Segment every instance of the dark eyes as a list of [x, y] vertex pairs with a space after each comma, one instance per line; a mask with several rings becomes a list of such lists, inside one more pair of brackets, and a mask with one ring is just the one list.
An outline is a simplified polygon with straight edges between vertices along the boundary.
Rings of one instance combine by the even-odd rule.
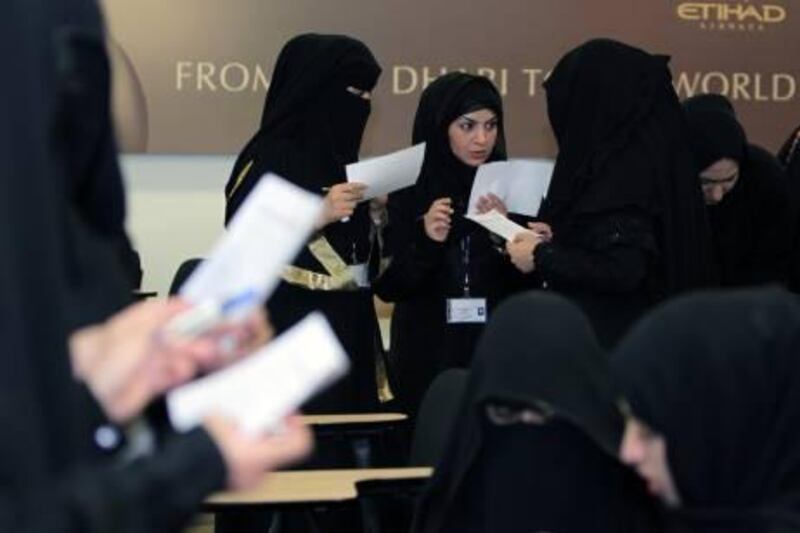
[[[471, 132], [478, 125], [476, 122], [468, 121], [460, 121], [458, 126], [461, 131], [467, 132]], [[484, 129], [491, 132], [497, 129], [497, 121], [491, 121], [484, 124]]]

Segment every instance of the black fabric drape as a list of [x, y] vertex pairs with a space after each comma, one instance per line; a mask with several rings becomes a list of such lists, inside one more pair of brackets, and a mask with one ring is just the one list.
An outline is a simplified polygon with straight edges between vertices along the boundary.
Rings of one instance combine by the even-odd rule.
[[748, 143], [746, 135], [729, 100], [722, 95], [704, 94], [687, 99], [683, 105], [688, 121], [691, 140], [698, 174], [720, 159], [731, 159], [739, 165], [738, 178], [732, 190], [725, 195], [719, 203], [708, 206], [713, 246], [720, 284], [725, 287], [740, 287], [776, 283], [786, 284], [788, 280], [794, 234], [795, 216], [787, 178], [777, 159], [761, 147]]
[[794, 236], [792, 246], [793, 251], [790, 269], [790, 286], [794, 292], [800, 292], [800, 155], [800, 127], [798, 127], [787, 140], [782, 147], [778, 154], [778, 158], [786, 173], [789, 180], [789, 191], [792, 209]]
[[[500, 306], [481, 338], [460, 412], [446, 450], [420, 503], [415, 522], [416, 532], [483, 531], [525, 532], [536, 531], [580, 532], [591, 531], [654, 531], [653, 508], [639, 481], [614, 458], [623, 426], [611, 392], [605, 354], [600, 349], [587, 320], [574, 305], [555, 295], [529, 293], [516, 296]], [[550, 417], [543, 425], [495, 426], [488, 422], [485, 407], [490, 404], [548, 412]]]
[[773, 289], [694, 295], [666, 304], [642, 321], [619, 347], [612, 361], [613, 374], [634, 415], [665, 437], [668, 461], [681, 503], [672, 520], [691, 531], [793, 531], [800, 526], [800, 389], [795, 385], [800, 377], [800, 308], [794, 295]]
[[53, 154], [53, 119], [56, 104], [52, 90], [56, 76], [52, 38], [52, 3], [41, 0], [5, 1], [0, 19], [0, 49], [7, 51], [4, 65], [14, 83], [0, 84], [0, 103], [3, 119], [0, 123], [0, 275], [0, 335], [4, 340], [0, 354], [0, 425], [7, 430], [0, 442], [0, 530], [19, 532], [153, 532], [178, 530], [191, 515], [206, 494], [222, 485], [224, 474], [223, 461], [206, 434], [200, 431], [174, 441], [162, 454], [135, 466], [115, 466], [84, 457], [90, 435], [85, 434], [78, 396], [83, 392], [73, 380], [66, 344], [68, 317], [65, 244], [61, 237], [68, 221], [68, 200], [54, 184], [65, 182]]
[[[550, 187], [538, 216], [553, 227], [554, 240], [539, 246], [534, 254], [538, 273], [550, 288], [574, 298], [590, 316], [604, 345], [612, 345], [629, 324], [654, 302], [672, 294], [711, 283], [714, 277], [707, 220], [687, 141], [686, 125], [671, 83], [667, 57], [653, 55], [615, 41], [600, 39], [587, 42], [563, 56], [545, 84], [550, 122], [560, 147]], [[620, 277], [628, 278], [628, 283], [620, 283]], [[597, 275], [586, 276], [587, 268]]]
[[78, 327], [104, 319], [131, 302], [131, 291], [141, 284], [141, 272], [137, 254], [132, 248], [125, 229], [125, 199], [111, 116], [111, 72], [105, 45], [105, 32], [101, 14], [94, 0], [71, 0], [53, 3], [52, 18], [56, 73], [53, 92], [56, 99], [54, 128], [56, 151], [64, 182], [55, 184], [69, 200], [70, 214], [78, 224], [65, 227], [68, 257], [67, 266], [71, 291], [70, 327]]

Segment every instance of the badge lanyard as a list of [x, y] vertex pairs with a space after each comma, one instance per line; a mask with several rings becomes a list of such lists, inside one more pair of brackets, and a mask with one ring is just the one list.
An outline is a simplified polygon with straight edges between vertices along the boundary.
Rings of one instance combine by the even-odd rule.
[[462, 262], [464, 272], [463, 273], [463, 297], [470, 297], [470, 236], [468, 235], [461, 240]]

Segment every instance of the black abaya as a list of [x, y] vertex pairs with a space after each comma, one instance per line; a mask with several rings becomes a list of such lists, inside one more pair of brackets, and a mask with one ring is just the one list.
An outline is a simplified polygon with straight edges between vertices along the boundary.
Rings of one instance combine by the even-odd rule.
[[[380, 68], [368, 48], [361, 42], [345, 36], [306, 34], [294, 38], [285, 45], [277, 60], [264, 108], [260, 129], [239, 155], [226, 188], [226, 222], [230, 219], [260, 178], [267, 172], [275, 173], [317, 194], [324, 194], [328, 188], [345, 180], [345, 165], [357, 161], [362, 134], [370, 111], [369, 101], [348, 91], [348, 87], [370, 92], [378, 80]], [[317, 290], [283, 281], [268, 302], [270, 317], [278, 332], [284, 331], [315, 309], [324, 312], [350, 357], [353, 365], [350, 374], [305, 407], [308, 412], [352, 412], [374, 410], [379, 402], [376, 380], [375, 359], [380, 349], [377, 321], [370, 288]], [[361, 203], [348, 221], [336, 222], [328, 225], [311, 239], [324, 237], [343, 261], [350, 265], [368, 263], [375, 250], [368, 203]], [[326, 275], [327, 271], [306, 246], [292, 264], [297, 268]]]
[[92, 437], [83, 433], [82, 412], [76, 408], [77, 384], [73, 382], [66, 344], [67, 318], [64, 242], [59, 238], [68, 222], [66, 201], [52, 184], [62, 178], [53, 162], [52, 128], [54, 103], [51, 90], [55, 76], [51, 32], [50, 4], [37, 0], [11, 0], [3, 5], [0, 21], [0, 49], [9, 51], [5, 64], [15, 83], [0, 84], [0, 102], [4, 119], [0, 125], [0, 241], [0, 295], [0, 334], [4, 340], [0, 355], [0, 425], [7, 430], [0, 442], [0, 530], [19, 532], [151, 532], [174, 531], [183, 526], [208, 492], [221, 488], [224, 476], [223, 460], [205, 432], [199, 430], [173, 441], [160, 455], [137, 464], [114, 467], [84, 458], [85, 441]]
[[[509, 261], [498, 252], [488, 232], [464, 218], [477, 168], [463, 163], [452, 153], [447, 129], [459, 116], [482, 109], [491, 110], [498, 119], [496, 143], [488, 161], [505, 160], [502, 100], [497, 90], [487, 78], [461, 73], [451, 73], [434, 80], [422, 94], [415, 118], [412, 143], [428, 143], [422, 169], [415, 186], [389, 195], [389, 227], [387, 240], [392, 262], [375, 284], [376, 293], [385, 300], [396, 302], [392, 327], [391, 350], [398, 369], [400, 390], [408, 410], [415, 414], [422, 396], [435, 375], [446, 367], [468, 367], [484, 324], [448, 323], [446, 316], [448, 298], [486, 298], [489, 317], [494, 307], [511, 291], [512, 280], [519, 278]], [[454, 209], [452, 229], [444, 243], [435, 242], [426, 235], [422, 218], [436, 199], [450, 198]]]
[[686, 139], [686, 131], [667, 65], [668, 58], [650, 54], [615, 41], [594, 39], [565, 55], [546, 82], [549, 119], [560, 147], [550, 187], [540, 212], [540, 219], [553, 227], [554, 239], [535, 248], [535, 269], [548, 288], [568, 296], [585, 309], [603, 345], [612, 346], [636, 318], [657, 301], [685, 290], [705, 286], [714, 281], [708, 226]]

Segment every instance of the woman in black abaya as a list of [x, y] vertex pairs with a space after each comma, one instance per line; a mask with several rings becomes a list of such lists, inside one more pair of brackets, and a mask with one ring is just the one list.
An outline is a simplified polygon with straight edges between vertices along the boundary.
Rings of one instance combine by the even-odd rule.
[[[506, 156], [501, 96], [490, 80], [483, 77], [457, 72], [441, 76], [428, 86], [421, 97], [414, 122], [412, 143], [427, 143], [422, 170], [415, 186], [390, 195], [387, 240], [392, 262], [375, 284], [376, 293], [385, 300], [396, 302], [392, 325], [391, 349], [398, 373], [401, 395], [408, 410], [414, 413], [425, 390], [438, 372], [450, 366], [468, 366], [486, 316], [508, 291], [509, 278], [519, 277], [490, 239], [488, 232], [464, 218], [478, 166], [486, 162], [504, 160]], [[448, 301], [461, 298], [485, 299], [483, 321], [470, 323], [448, 320]], [[439, 234], [430, 232], [430, 223], [439, 224]], [[458, 139], [467, 139], [462, 145]]]
[[794, 296], [772, 289], [689, 296], [667, 304], [642, 321], [620, 345], [612, 362], [612, 371], [628, 405], [629, 419], [620, 452], [622, 460], [635, 468], [665, 505], [670, 527], [679, 532], [774, 533], [800, 530], [800, 387], [800, 308]]
[[758, 146], [749, 143], [731, 104], [723, 95], [707, 94], [687, 99], [683, 105], [688, 119], [697, 172], [709, 215], [715, 257], [720, 284], [724, 287], [738, 287], [787, 282], [791, 252], [791, 242], [794, 236], [792, 205], [789, 193], [789, 183], [784, 171], [774, 156]]
[[[87, 453], [88, 444], [96, 436], [86, 431], [83, 388], [93, 389], [109, 413], [122, 406], [139, 412], [141, 404], [158, 392], [156, 376], [120, 364], [109, 373], [105, 361], [150, 362], [179, 355], [160, 351], [151, 340], [156, 326], [170, 317], [151, 306], [142, 307], [113, 321], [114, 325], [100, 324], [102, 342], [95, 345], [99, 354], [68, 344], [71, 279], [66, 279], [68, 254], [77, 252], [62, 237], [76, 220], [67, 216], [70, 202], [59, 185], [66, 183], [61, 159], [54, 157], [54, 144], [61, 142], [53, 131], [57, 75], [55, 65], [59, 50], [53, 38], [54, 3], [34, 0], [4, 2], [0, 19], [0, 50], [8, 51], [5, 65], [15, 82], [0, 85], [0, 104], [4, 120], [0, 122], [0, 297], [0, 424], [7, 432], [0, 441], [0, 530], [29, 533], [76, 532], [103, 533], [169, 532], [181, 530], [210, 492], [224, 488], [227, 474], [229, 483], [251, 483], [270, 466], [252, 447], [245, 456], [241, 452], [256, 442], [239, 434], [232, 425], [211, 423], [174, 438], [152, 455], [133, 462], [112, 463]], [[272, 443], [269, 452], [286, 449], [288, 443]], [[136, 414], [125, 410], [125, 419]]]
[[542, 223], [533, 226], [536, 233], [522, 234], [507, 247], [517, 267], [524, 272], [536, 272], [547, 288], [566, 295], [582, 307], [594, 325], [602, 345], [613, 346], [630, 324], [657, 301], [685, 290], [705, 286], [714, 280], [707, 221], [686, 138], [685, 122], [672, 85], [667, 57], [654, 55], [612, 40], [592, 40], [572, 51], [562, 58], [545, 84], [549, 119], [560, 149], [549, 189], [538, 216]]
[[[356, 162], [363, 132], [370, 110], [370, 94], [380, 74], [380, 67], [367, 47], [359, 41], [345, 36], [304, 34], [290, 40], [281, 51], [274, 70], [259, 129], [238, 157], [226, 187], [226, 223], [231, 218], [260, 178], [267, 172], [275, 173], [312, 192], [327, 195], [325, 224], [284, 275], [284, 280], [268, 303], [271, 318], [278, 332], [285, 330], [316, 308], [324, 312], [351, 358], [353, 367], [349, 375], [306, 406], [308, 412], [354, 412], [374, 409], [379, 401], [374, 362], [379, 348], [377, 322], [367, 272], [370, 258], [379, 251], [372, 248], [375, 240], [367, 202], [359, 204], [364, 186], [345, 182], [345, 165]], [[342, 263], [348, 265], [343, 275], [334, 274]]]
[[586, 319], [574, 305], [555, 295], [531, 293], [514, 297], [499, 307], [479, 344], [465, 396], [448, 447], [419, 506], [414, 532], [521, 532], [550, 531], [560, 533], [654, 531], [651, 502], [642, 485], [615, 457], [623, 422], [609, 387], [606, 360]]

